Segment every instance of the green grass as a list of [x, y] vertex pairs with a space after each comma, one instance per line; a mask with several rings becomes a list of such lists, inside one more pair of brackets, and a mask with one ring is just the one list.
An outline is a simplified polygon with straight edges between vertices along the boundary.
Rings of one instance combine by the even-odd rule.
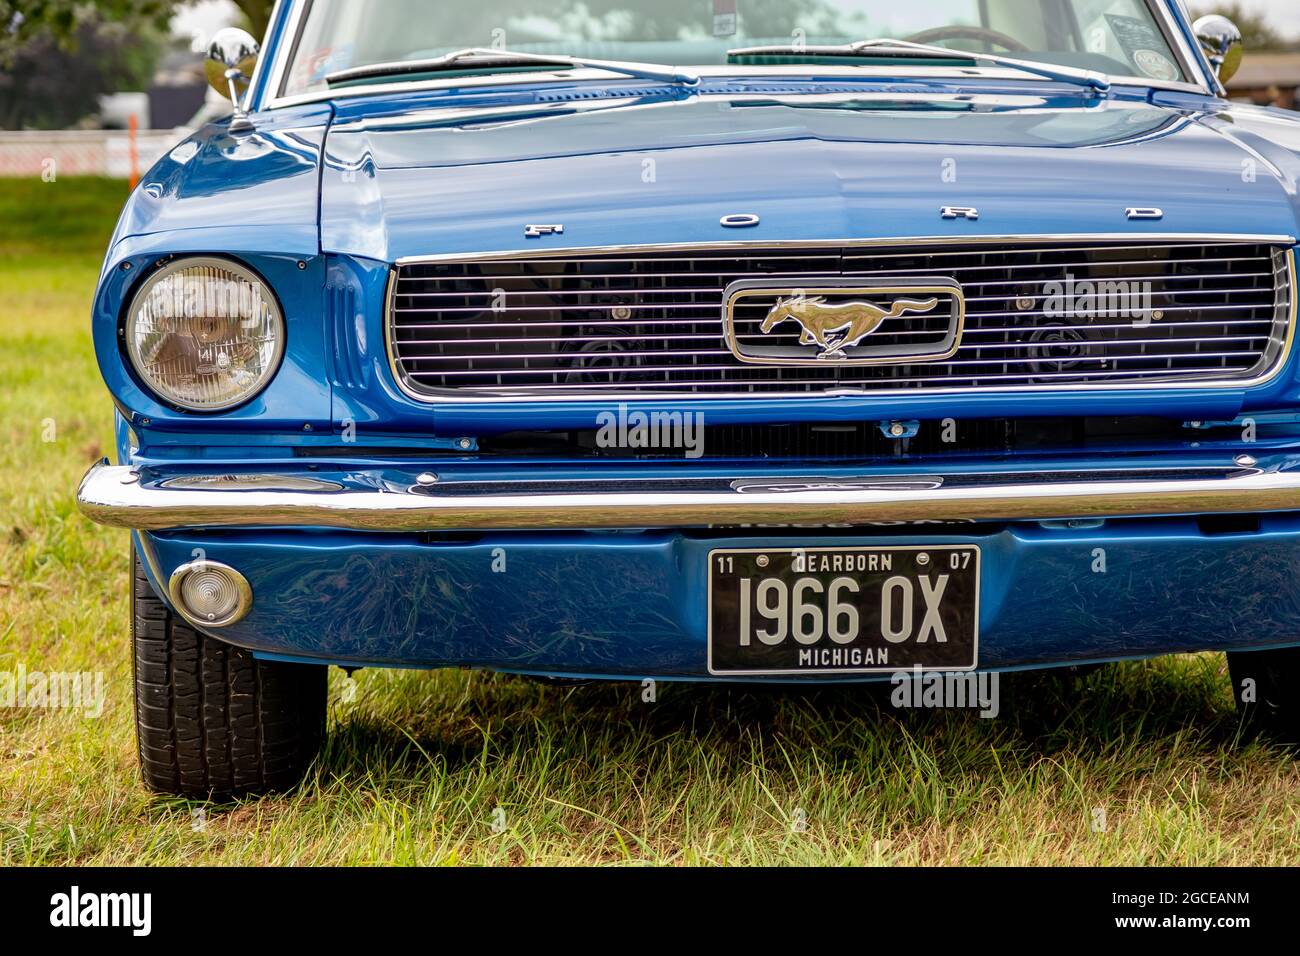
[[[688, 685], [660, 686], [657, 703], [643, 703], [636, 684], [559, 688], [478, 672], [361, 672], [351, 701], [341, 672], [331, 673], [330, 739], [304, 787], [290, 795], [206, 809], [206, 823], [195, 828], [196, 803], [152, 796], [138, 783], [131, 719], [127, 535], [90, 525], [73, 508], [74, 488], [84, 469], [111, 446], [111, 407], [93, 360], [88, 331], [89, 298], [123, 187], [101, 182], [18, 183], [0, 180], [0, 294], [0, 670], [101, 670], [106, 676], [108, 702], [101, 719], [34, 710], [0, 710], [0, 864], [547, 863], [1300, 864], [1300, 773], [1291, 757], [1262, 747], [1233, 748], [1237, 726], [1221, 655], [1201, 655], [1106, 667], [1084, 678], [1021, 674], [1003, 679], [1001, 717], [986, 721], [971, 713], [896, 712], [866, 690], [744, 691]], [[1093, 830], [1097, 808], [1106, 811], [1106, 829]]]
[[53, 254], [102, 257], [128, 192], [125, 181], [90, 177], [64, 177], [48, 183], [39, 178], [5, 179], [0, 183], [0, 223], [5, 224], [0, 236], [0, 259], [29, 255], [48, 257]]

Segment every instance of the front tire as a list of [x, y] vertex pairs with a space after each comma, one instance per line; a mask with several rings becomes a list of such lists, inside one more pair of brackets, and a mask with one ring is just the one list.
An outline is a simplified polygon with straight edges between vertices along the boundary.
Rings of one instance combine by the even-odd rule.
[[324, 739], [327, 667], [256, 660], [248, 651], [201, 634], [176, 615], [156, 596], [133, 549], [132, 554], [133, 584], [132, 622], [136, 729], [143, 782], [155, 792], [191, 797], [221, 799], [290, 789], [301, 780]]
[[[1228, 652], [1227, 657], [1234, 695], [1245, 735], [1248, 739], [1263, 736], [1290, 747], [1300, 747], [1300, 646], [1248, 652]], [[1253, 700], [1242, 699], [1253, 695]]]

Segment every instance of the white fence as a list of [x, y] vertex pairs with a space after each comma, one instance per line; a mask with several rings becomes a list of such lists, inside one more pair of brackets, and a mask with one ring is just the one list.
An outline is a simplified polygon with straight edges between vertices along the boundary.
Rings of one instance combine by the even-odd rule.
[[[125, 131], [97, 131], [0, 131], [0, 177], [40, 177], [80, 175], [95, 175], [129, 179], [133, 173], [131, 134]], [[189, 133], [187, 129], [162, 131], [142, 131], [135, 135], [135, 172], [141, 174]]]

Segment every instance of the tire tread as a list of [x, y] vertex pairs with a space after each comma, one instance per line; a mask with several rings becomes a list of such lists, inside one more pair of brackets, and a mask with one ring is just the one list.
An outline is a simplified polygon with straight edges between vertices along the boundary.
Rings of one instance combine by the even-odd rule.
[[203, 635], [176, 616], [154, 592], [138, 558], [133, 551], [132, 633], [138, 754], [144, 783], [157, 792], [193, 797], [221, 799], [290, 789], [300, 781], [323, 741], [326, 689], [326, 667], [258, 660], [248, 651]]

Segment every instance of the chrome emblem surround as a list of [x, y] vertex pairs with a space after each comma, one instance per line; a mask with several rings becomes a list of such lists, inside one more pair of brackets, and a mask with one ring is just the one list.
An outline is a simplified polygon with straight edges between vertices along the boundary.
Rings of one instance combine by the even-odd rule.
[[[741, 280], [728, 285], [724, 297], [723, 321], [726, 343], [736, 359], [749, 364], [808, 365], [871, 365], [908, 364], [943, 360], [955, 354], [960, 344], [965, 318], [965, 301], [960, 283], [948, 278], [837, 277], [811, 279], [806, 286], [797, 287], [788, 279]], [[934, 331], [934, 340], [915, 346], [891, 343], [873, 344], [870, 339], [887, 321], [908, 315], [929, 316], [946, 308], [946, 327]], [[755, 332], [738, 329], [737, 306], [758, 299], [760, 305], [772, 300], [756, 333], [766, 337], [788, 322], [797, 323], [800, 329], [798, 346], [753, 343]]]

